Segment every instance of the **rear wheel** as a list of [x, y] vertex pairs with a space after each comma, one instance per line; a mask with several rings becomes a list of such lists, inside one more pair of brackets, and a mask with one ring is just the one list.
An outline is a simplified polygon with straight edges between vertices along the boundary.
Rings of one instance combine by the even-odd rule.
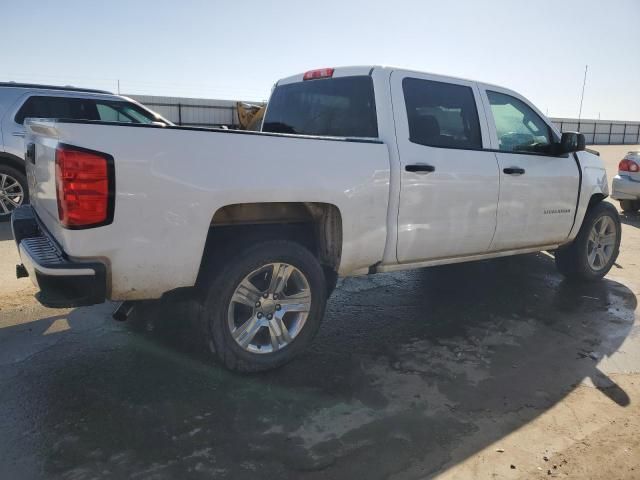
[[640, 208], [640, 201], [636, 200], [620, 200], [620, 205], [623, 212], [628, 213], [632, 213], [637, 212]]
[[238, 253], [211, 274], [202, 311], [202, 321], [210, 348], [228, 369], [247, 372], [268, 370], [282, 365], [292, 359], [311, 343], [319, 327], [324, 311], [326, 300], [326, 283], [322, 269], [316, 258], [305, 248], [296, 243], [287, 241], [268, 241], [249, 247]]
[[607, 202], [600, 202], [589, 210], [585, 216], [582, 226], [576, 238], [570, 245], [562, 247], [556, 250], [555, 255], [556, 264], [560, 272], [568, 278], [587, 280], [598, 280], [608, 273], [618, 256], [621, 237], [621, 226], [618, 213], [614, 206]]
[[18, 170], [12, 167], [5, 165], [0, 165], [0, 221], [9, 221], [12, 211], [20, 206], [28, 202], [28, 192], [26, 176]]

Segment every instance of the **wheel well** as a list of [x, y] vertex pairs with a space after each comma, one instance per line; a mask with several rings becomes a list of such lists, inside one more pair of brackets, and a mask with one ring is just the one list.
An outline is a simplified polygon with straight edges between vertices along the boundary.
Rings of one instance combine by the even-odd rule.
[[212, 218], [208, 234], [200, 270], [202, 275], [204, 265], [209, 266], [218, 259], [224, 259], [235, 250], [259, 241], [281, 239], [295, 241], [311, 251], [317, 258], [325, 271], [328, 281], [335, 281], [340, 262], [342, 246], [342, 224], [340, 212], [336, 206], [327, 203], [307, 202], [272, 202], [268, 203], [252, 203], [228, 205], [216, 211]]
[[591, 196], [587, 209], [587, 211], [589, 210], [606, 198], [606, 195], [605, 195], [601, 193], [596, 193]]
[[0, 164], [5, 164], [14, 168], [15, 168], [24, 174], [26, 174], [26, 170], [24, 161], [20, 158], [10, 154], [4, 153], [0, 153]]

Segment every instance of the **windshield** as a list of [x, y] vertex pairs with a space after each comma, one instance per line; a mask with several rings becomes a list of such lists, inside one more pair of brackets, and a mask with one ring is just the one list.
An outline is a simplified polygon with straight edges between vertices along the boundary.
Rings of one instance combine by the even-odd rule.
[[377, 138], [378, 134], [373, 82], [370, 76], [353, 76], [327, 79], [310, 80], [276, 87], [269, 102], [262, 130], [266, 132], [299, 134], [323, 136], [356, 137], [368, 137]]

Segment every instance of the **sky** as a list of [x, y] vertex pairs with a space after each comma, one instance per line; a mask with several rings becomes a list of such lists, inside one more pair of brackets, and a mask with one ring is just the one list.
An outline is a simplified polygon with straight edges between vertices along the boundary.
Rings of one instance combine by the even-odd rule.
[[276, 79], [316, 68], [350, 65], [389, 65], [495, 83], [520, 92], [551, 117], [578, 117], [585, 65], [589, 64], [581, 118], [599, 118], [611, 120], [640, 120], [640, 0], [416, 0], [306, 1], [88, 0], [31, 1], [0, 0], [0, 17], [5, 45], [0, 60], [0, 81], [32, 82], [102, 88], [121, 93], [266, 101]]

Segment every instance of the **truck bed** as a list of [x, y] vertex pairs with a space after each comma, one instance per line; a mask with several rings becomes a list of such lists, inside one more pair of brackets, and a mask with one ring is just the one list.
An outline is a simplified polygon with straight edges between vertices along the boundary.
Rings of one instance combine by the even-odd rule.
[[[387, 145], [375, 140], [344, 139], [183, 127], [167, 127], [82, 121], [32, 120], [27, 121], [28, 130], [27, 143], [35, 143], [35, 163], [28, 162], [32, 203], [43, 227], [54, 237], [69, 258], [88, 262], [100, 259], [108, 265], [108, 299], [123, 300], [158, 298], [167, 290], [194, 285], [213, 216], [222, 207], [237, 204], [272, 202], [313, 202], [335, 205], [341, 214], [343, 243], [339, 273], [345, 275], [373, 264], [382, 258], [387, 236], [387, 210], [389, 198], [390, 167]], [[83, 230], [65, 229], [58, 221], [55, 178], [55, 150], [60, 143], [105, 153], [113, 157], [115, 173], [115, 208], [112, 222], [104, 226]]]

